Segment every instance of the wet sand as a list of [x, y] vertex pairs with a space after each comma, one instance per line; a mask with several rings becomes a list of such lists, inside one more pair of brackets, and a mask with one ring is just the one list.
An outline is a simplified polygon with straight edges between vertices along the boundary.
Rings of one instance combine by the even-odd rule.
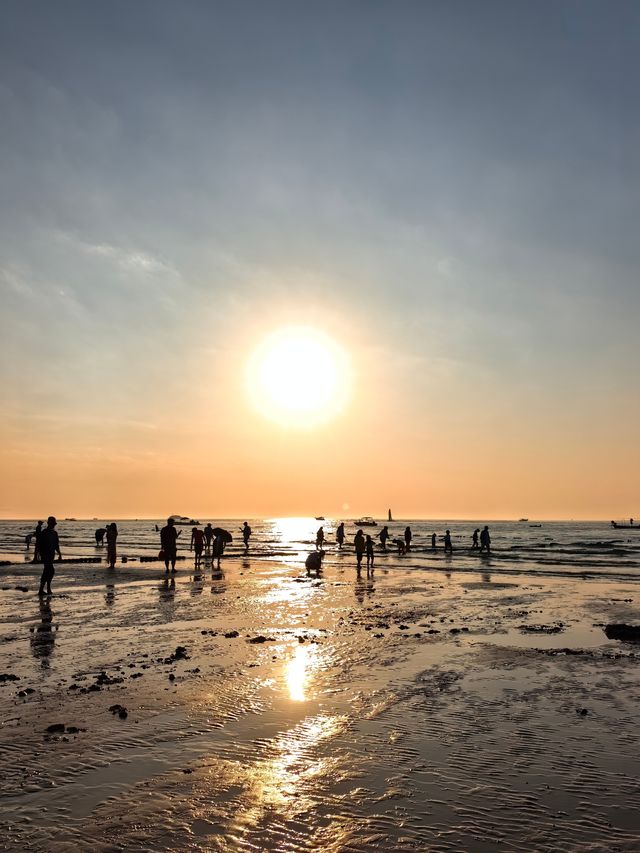
[[301, 564], [236, 558], [225, 560], [221, 579], [182, 563], [173, 582], [156, 566], [62, 565], [56, 575], [53, 598], [37, 601], [37, 572], [27, 565], [0, 569], [1, 674], [18, 677], [1, 683], [3, 850], [309, 850], [348, 851], [638, 850], [640, 845], [640, 786], [638, 778], [640, 645], [608, 640], [601, 625], [610, 622], [640, 623], [638, 582], [514, 576], [492, 575], [490, 559], [480, 573], [433, 570], [407, 570], [396, 556], [378, 559], [374, 578], [356, 577], [352, 554], [332, 555], [321, 579], [307, 578]]

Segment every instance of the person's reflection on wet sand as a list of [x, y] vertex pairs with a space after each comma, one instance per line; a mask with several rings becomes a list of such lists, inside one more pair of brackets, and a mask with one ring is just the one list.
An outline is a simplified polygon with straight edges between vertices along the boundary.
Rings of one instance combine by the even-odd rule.
[[484, 583], [490, 584], [491, 582], [491, 575], [488, 571], [483, 571], [481, 576]]
[[203, 572], [194, 572], [192, 578], [192, 582], [190, 592], [191, 596], [196, 596], [203, 593], [204, 585], [204, 576]]
[[361, 605], [364, 604], [365, 597], [371, 596], [375, 591], [374, 580], [371, 575], [367, 576], [365, 580], [361, 575], [357, 575], [354, 585], [354, 593], [357, 600]]
[[216, 569], [212, 572], [211, 579], [211, 594], [224, 594], [227, 590], [224, 573], [220, 569]]
[[159, 597], [159, 610], [164, 620], [168, 622], [172, 620], [175, 608], [175, 589], [176, 591], [175, 577], [171, 576], [164, 579], [158, 587]]
[[115, 599], [115, 586], [112, 584], [107, 584], [105, 592], [105, 602], [108, 607], [113, 606]]
[[48, 668], [50, 665], [50, 657], [54, 649], [55, 641], [55, 632], [58, 627], [53, 625], [53, 615], [50, 604], [50, 596], [43, 596], [39, 603], [39, 613], [40, 623], [30, 630], [32, 630], [30, 641], [31, 651], [33, 655], [36, 659], [40, 659], [42, 668]]

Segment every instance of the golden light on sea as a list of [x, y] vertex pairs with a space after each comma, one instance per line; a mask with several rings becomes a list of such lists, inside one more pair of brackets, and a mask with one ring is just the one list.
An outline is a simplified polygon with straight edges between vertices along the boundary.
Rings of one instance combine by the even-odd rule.
[[263, 416], [284, 426], [305, 429], [312, 428], [333, 419], [345, 406], [351, 390], [351, 366], [345, 351], [337, 342], [318, 329], [302, 326], [288, 326], [280, 329], [263, 339], [250, 357], [247, 369], [247, 389], [254, 406]]
[[306, 695], [305, 690], [308, 677], [309, 653], [309, 648], [301, 645], [296, 648], [293, 656], [287, 665], [285, 676], [290, 700], [298, 702], [302, 702], [306, 701]]

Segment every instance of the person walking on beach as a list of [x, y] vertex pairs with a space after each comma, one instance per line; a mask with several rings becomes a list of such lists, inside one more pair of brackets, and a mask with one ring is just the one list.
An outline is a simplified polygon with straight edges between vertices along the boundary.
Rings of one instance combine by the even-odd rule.
[[95, 536], [96, 546], [102, 546], [104, 543], [104, 538], [107, 533], [107, 528], [102, 527], [95, 530]]
[[478, 537], [478, 536], [480, 532], [479, 528], [476, 528], [473, 533], [472, 538], [472, 548], [473, 550], [477, 550], [479, 546]]
[[486, 524], [480, 534], [480, 553], [482, 553], [485, 549], [488, 555], [490, 552], [490, 544], [491, 540], [490, 538], [489, 529]]
[[453, 551], [451, 537], [449, 528], [445, 531], [444, 544], [444, 549], [445, 553], [452, 553]]
[[339, 549], [342, 549], [345, 537], [345, 529], [344, 522], [341, 522], [338, 526], [336, 530], [336, 540]]
[[363, 531], [359, 529], [356, 534], [354, 538], [354, 543], [356, 555], [357, 565], [357, 570], [358, 574], [360, 573], [362, 560], [366, 547]]
[[209, 551], [211, 547], [211, 543], [213, 538], [213, 528], [210, 522], [204, 527], [204, 535], [206, 547], [206, 550]]
[[244, 521], [242, 530], [244, 546], [245, 546], [245, 550], [248, 550], [249, 544], [249, 540], [252, 533], [252, 530], [247, 521]]
[[317, 550], [322, 550], [324, 541], [324, 533], [323, 526], [320, 526], [317, 532], [315, 545]]
[[382, 529], [378, 536], [379, 540], [380, 540], [383, 551], [387, 551], [386, 545], [388, 538], [389, 540], [390, 535], [387, 524]]
[[116, 543], [118, 535], [118, 531], [116, 523], [114, 522], [109, 524], [106, 530], [107, 550], [107, 560], [110, 569], [114, 569], [116, 560]]
[[192, 529], [192, 534], [190, 546], [190, 550], [194, 550], [195, 556], [195, 565], [197, 566], [200, 564], [204, 547], [204, 533], [196, 525]]
[[171, 561], [171, 571], [176, 572], [175, 565], [177, 557], [177, 538], [178, 534], [175, 527], [174, 519], [171, 516], [167, 521], [167, 525], [160, 530], [160, 534], [161, 548], [164, 553], [165, 571], [169, 573], [169, 564]]
[[47, 522], [47, 527], [40, 531], [36, 544], [36, 548], [42, 559], [43, 563], [43, 568], [38, 595], [43, 597], [45, 584], [47, 588], [47, 595], [52, 595], [51, 582], [55, 574], [54, 563], [55, 554], [58, 553], [58, 560], [62, 560], [60, 550], [58, 533], [55, 529], [57, 522], [55, 517], [49, 516]]
[[406, 552], [411, 550], [412, 533], [411, 529], [408, 525], [405, 529], [404, 536]]
[[435, 550], [437, 546], [436, 545], [436, 541], [437, 537], [435, 532], [433, 532], [431, 536], [431, 546], [433, 550]]
[[374, 545], [372, 537], [368, 534], [366, 535], [365, 546], [367, 567], [367, 571], [373, 571], [374, 565]]

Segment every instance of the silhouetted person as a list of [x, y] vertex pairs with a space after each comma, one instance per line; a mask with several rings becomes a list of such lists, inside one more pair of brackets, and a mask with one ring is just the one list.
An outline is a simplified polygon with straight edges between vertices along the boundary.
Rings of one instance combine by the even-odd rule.
[[56, 552], [60, 561], [61, 557], [58, 534], [55, 529], [57, 522], [55, 517], [50, 516], [47, 521], [47, 527], [41, 530], [36, 542], [36, 548], [41, 557], [43, 564], [43, 568], [38, 595], [40, 596], [44, 595], [44, 587], [47, 586], [47, 594], [51, 596], [51, 582], [55, 573], [54, 562]]
[[325, 555], [325, 550], [318, 550], [310, 553], [306, 559], [305, 564], [307, 572], [309, 575], [314, 571], [317, 577], [322, 569], [322, 560]]
[[485, 549], [490, 554], [490, 544], [491, 540], [490, 538], [489, 529], [486, 524], [480, 534], [480, 550], [481, 554]]
[[452, 545], [451, 536], [448, 528], [445, 533], [444, 542], [444, 549], [445, 553], [447, 552], [452, 553], [453, 550]]
[[363, 531], [359, 529], [356, 534], [354, 538], [354, 543], [356, 555], [357, 565], [357, 569], [358, 573], [360, 573], [363, 554], [365, 553], [366, 547]]
[[478, 537], [480, 530], [479, 528], [476, 528], [473, 533], [472, 538], [472, 547], [474, 550], [478, 549], [479, 545]]
[[431, 545], [432, 549], [436, 549], [436, 541], [437, 539], [435, 531], [431, 536]]
[[323, 546], [324, 540], [324, 533], [323, 526], [320, 526], [317, 532], [315, 546], [316, 544], [316, 549], [321, 550]]
[[366, 554], [367, 570], [373, 570], [374, 560], [374, 545], [372, 537], [367, 533], [365, 541], [365, 548]]
[[412, 533], [411, 529], [408, 525], [405, 529], [404, 536], [406, 551], [410, 550], [412, 538]]
[[205, 533], [196, 526], [192, 527], [192, 533], [190, 546], [190, 550], [194, 550], [195, 558], [195, 565], [199, 565], [203, 554]]
[[213, 537], [213, 528], [211, 523], [207, 523], [204, 529], [204, 536], [206, 545], [206, 549], [209, 550], [211, 546], [211, 544]]
[[336, 540], [339, 549], [342, 549], [345, 537], [345, 529], [344, 522], [341, 522], [338, 526], [336, 530]]
[[212, 560], [211, 567], [213, 572], [215, 562], [217, 561], [217, 569], [221, 570], [221, 558], [223, 554], [227, 539], [226, 538], [225, 533], [222, 529], [216, 528], [221, 532], [216, 532], [212, 547]]
[[164, 553], [165, 571], [169, 573], [169, 564], [171, 561], [171, 571], [176, 572], [175, 565], [177, 557], [177, 535], [174, 519], [170, 517], [167, 521], [167, 525], [161, 529], [160, 534], [161, 547]]
[[95, 530], [95, 536], [96, 546], [102, 546], [104, 543], [104, 538], [107, 533], [107, 528], [99, 528]]
[[247, 521], [244, 521], [242, 530], [243, 538], [244, 545], [246, 550], [248, 550], [250, 537], [252, 533], [252, 530]]
[[382, 548], [385, 552], [387, 550], [386, 545], [388, 539], [389, 539], [390, 535], [387, 524], [382, 529], [378, 535], [378, 537], [381, 543]]
[[107, 561], [110, 569], [114, 569], [116, 561], [117, 553], [116, 546], [118, 534], [117, 524], [114, 522], [109, 524], [106, 531], [107, 551]]
[[40, 561], [41, 557], [38, 546], [38, 540], [43, 529], [43, 521], [39, 520], [37, 524], [34, 532], [35, 540], [34, 553], [33, 562], [37, 562]]
[[396, 546], [398, 551], [398, 555], [404, 555], [406, 551], [406, 547], [405, 540], [400, 538], [395, 538], [393, 541]]

